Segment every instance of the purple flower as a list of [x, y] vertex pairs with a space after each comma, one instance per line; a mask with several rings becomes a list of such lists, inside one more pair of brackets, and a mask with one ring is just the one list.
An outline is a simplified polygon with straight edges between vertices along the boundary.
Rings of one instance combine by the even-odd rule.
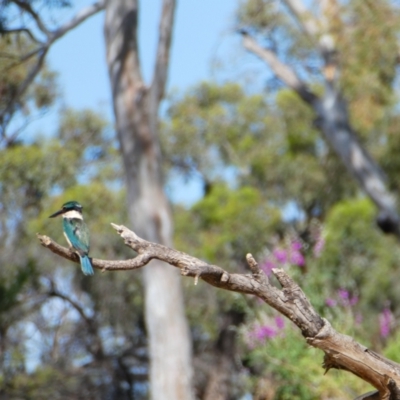
[[277, 328], [281, 330], [282, 329], [284, 328], [285, 324], [285, 319], [280, 316], [276, 316], [275, 319], [275, 323]]
[[336, 300], [335, 300], [331, 298], [327, 298], [325, 301], [326, 305], [329, 307], [335, 307], [337, 304]]
[[381, 314], [379, 316], [380, 330], [380, 334], [382, 338], [387, 338], [389, 335], [391, 330], [392, 314], [389, 308], [385, 307]]
[[277, 330], [267, 325], [263, 325], [265, 326], [259, 326], [255, 328], [251, 334], [251, 336], [252, 336], [259, 341], [263, 341], [266, 339], [270, 339], [276, 336], [277, 334]]
[[359, 299], [358, 296], [355, 295], [353, 296], [349, 299], [349, 305], [351, 306], [355, 306], [358, 302]]
[[347, 290], [343, 289], [339, 289], [338, 291], [338, 295], [340, 298], [340, 299], [344, 300], [348, 300], [349, 298], [349, 292]]
[[319, 236], [315, 244], [313, 249], [313, 253], [316, 258], [320, 257], [321, 254], [325, 245], [325, 240], [322, 235], [319, 235]]
[[302, 253], [298, 251], [292, 251], [291, 255], [290, 256], [290, 261], [291, 263], [300, 267], [305, 265], [305, 259]]
[[287, 260], [287, 251], [283, 249], [279, 248], [278, 248], [273, 251], [273, 254], [278, 263], [285, 264]]
[[340, 299], [343, 306], [354, 306], [358, 303], [359, 299], [357, 295], [351, 296], [349, 292], [350, 291], [348, 291], [344, 289], [339, 289], [338, 291], [338, 295]]
[[277, 316], [274, 318], [275, 326], [271, 325], [258, 325], [254, 326], [252, 330], [248, 334], [248, 341], [249, 345], [253, 348], [257, 346], [257, 342], [263, 342], [267, 339], [272, 339], [277, 336], [281, 334], [285, 326], [284, 318], [280, 316]]
[[305, 258], [301, 252], [303, 246], [300, 240], [295, 240], [291, 242], [289, 249], [287, 249], [280, 247], [276, 247], [272, 253], [275, 263], [283, 265], [289, 262], [291, 264], [296, 265], [301, 267], [305, 265]]
[[291, 247], [292, 251], [298, 251], [302, 249], [302, 243], [299, 241], [294, 241], [291, 243]]
[[272, 260], [268, 259], [261, 264], [261, 268], [267, 275], [267, 276], [271, 275], [272, 269], [276, 267], [275, 263]]

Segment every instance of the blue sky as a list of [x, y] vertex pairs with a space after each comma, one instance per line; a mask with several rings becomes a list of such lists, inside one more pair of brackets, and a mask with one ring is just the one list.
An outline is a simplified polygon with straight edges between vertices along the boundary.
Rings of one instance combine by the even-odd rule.
[[[215, 61], [225, 55], [234, 54], [236, 48], [240, 48], [240, 38], [234, 32], [234, 13], [239, 1], [231, 0], [178, 1], [172, 48], [168, 88], [183, 90], [201, 80], [214, 78], [217, 72], [213, 73]], [[48, 61], [51, 67], [59, 73], [59, 81], [66, 105], [78, 108], [88, 107], [95, 108], [100, 105], [111, 113], [110, 91], [105, 56], [103, 33], [104, 13], [99, 13], [55, 43], [49, 54]], [[140, 1], [140, 29], [139, 33], [142, 70], [146, 82], [150, 81], [157, 41], [157, 31], [161, 4], [160, 0]], [[64, 13], [63, 20], [67, 20], [72, 14], [91, 2], [81, 0], [74, 2], [74, 9]]]
[[[240, 0], [193, 0], [191, 1], [178, 1], [176, 13], [167, 91], [175, 90], [182, 91], [203, 80], [237, 79], [242, 62], [237, 63], [245, 54], [240, 42], [240, 37], [235, 32], [235, 12]], [[47, 60], [51, 68], [59, 73], [58, 81], [63, 97], [61, 105], [77, 109], [88, 108], [99, 110], [111, 120], [113, 119], [112, 106], [105, 54], [103, 30], [104, 16], [103, 12], [89, 19], [56, 42], [50, 50]], [[158, 26], [162, 0], [141, 0], [140, 5], [139, 37], [142, 72], [147, 84], [151, 79], [158, 35]], [[189, 205], [198, 199], [202, 193], [200, 182], [195, 179], [187, 183], [179, 179], [174, 179], [168, 185], [167, 192], [173, 201]], [[51, 134], [57, 125], [59, 108], [55, 107], [45, 116], [31, 125], [31, 133]], [[87, 0], [75, 0], [73, 8], [62, 11], [62, 15], [57, 14], [57, 24], [67, 21], [78, 11], [92, 2]]]

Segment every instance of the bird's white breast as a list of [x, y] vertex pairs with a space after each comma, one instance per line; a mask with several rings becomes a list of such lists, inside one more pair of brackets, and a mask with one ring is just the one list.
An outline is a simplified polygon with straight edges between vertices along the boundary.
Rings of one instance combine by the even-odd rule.
[[64, 218], [73, 219], [71, 218], [79, 219], [83, 220], [82, 214], [75, 210], [71, 210], [62, 214], [63, 218]]

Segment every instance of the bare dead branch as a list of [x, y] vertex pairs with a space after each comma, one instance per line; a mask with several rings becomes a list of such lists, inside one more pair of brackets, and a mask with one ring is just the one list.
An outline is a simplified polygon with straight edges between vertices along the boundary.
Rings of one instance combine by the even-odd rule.
[[[22, 81], [14, 95], [10, 99], [7, 105], [0, 115], [0, 119], [2, 122], [2, 128], [0, 132], [2, 139], [8, 141], [5, 132], [5, 127], [9, 122], [14, 114], [17, 103], [21, 96], [25, 93], [29, 86], [33, 81], [36, 77], [40, 71], [42, 67], [49, 48], [45, 47], [40, 51], [36, 62], [29, 72], [25, 79]], [[7, 116], [9, 118], [4, 118]]]
[[54, 281], [50, 280], [50, 291], [46, 294], [50, 297], [56, 297], [64, 301], [69, 304], [78, 312], [82, 319], [85, 323], [91, 336], [90, 340], [88, 340], [86, 345], [88, 350], [98, 359], [103, 359], [104, 355], [104, 351], [103, 346], [98, 330], [98, 326], [95, 318], [88, 316], [83, 307], [76, 301], [69, 296], [64, 293], [60, 292], [57, 288]]
[[[282, 269], [273, 269], [273, 273], [283, 288], [279, 289], [271, 284], [252, 256], [248, 253], [247, 258], [252, 274], [240, 274], [230, 273], [218, 266], [208, 264], [185, 253], [175, 250], [163, 245], [146, 241], [122, 225], [111, 224], [127, 245], [138, 254], [135, 258], [124, 261], [112, 261], [92, 259], [93, 266], [105, 271], [137, 269], [144, 266], [153, 259], [158, 259], [180, 269], [182, 275], [198, 278], [218, 288], [257, 296], [269, 305], [287, 317], [300, 329], [308, 344], [321, 350], [325, 353], [324, 364], [326, 371], [333, 368], [349, 371], [377, 388], [379, 392], [379, 399], [397, 399], [400, 385], [400, 365], [381, 356], [355, 341], [350, 337], [336, 332], [327, 320], [318, 315], [302, 290]], [[56, 254], [78, 263], [78, 256], [71, 251], [59, 245], [46, 236], [38, 235], [41, 244]], [[374, 394], [370, 393], [360, 398], [367, 399], [373, 399]]]
[[34, 20], [38, 28], [48, 37], [50, 36], [50, 31], [49, 31], [40, 17], [32, 7], [30, 3], [26, 1], [22, 0], [12, 0], [12, 2], [18, 6], [21, 9], [27, 12]]
[[335, 50], [335, 44], [332, 35], [330, 34], [331, 12], [338, 9], [338, 6], [335, 0], [318, 0], [319, 6], [322, 12], [322, 16], [317, 19], [311, 11], [306, 6], [302, 0], [283, 0], [298, 23], [302, 30], [309, 38], [314, 43], [315, 43], [320, 50], [327, 64], [332, 62], [332, 55]]
[[[142, 257], [140, 255], [135, 258], [128, 260], [123, 260], [109, 261], [91, 258], [92, 265], [96, 268], [103, 270], [101, 271], [126, 270], [137, 269], [143, 267], [151, 260], [146, 258], [147, 254]], [[77, 254], [71, 250], [64, 247], [60, 245], [55, 242], [50, 238], [48, 236], [38, 235], [38, 237], [42, 245], [50, 250], [54, 253], [64, 258], [79, 264], [79, 258]]]
[[[26, 77], [20, 84], [12, 97], [8, 102], [6, 107], [0, 113], [0, 120], [2, 124], [0, 131], [1, 136], [5, 139], [5, 133], [6, 127], [14, 114], [18, 101], [25, 93], [28, 88], [37, 76], [42, 68], [45, 58], [50, 47], [53, 43], [68, 32], [105, 7], [105, 0], [101, 0], [81, 10], [69, 21], [64, 24], [52, 33], [43, 26], [48, 40], [40, 45], [40, 46], [21, 57], [17, 63], [13, 64], [9, 67], [12, 67], [33, 57], [37, 55], [37, 60], [31, 68]], [[13, 0], [18, 6], [27, 11], [34, 17], [37, 23], [42, 23], [39, 17], [31, 7], [30, 4], [22, 0]]]
[[32, 40], [38, 44], [42, 43], [33, 35], [33, 34], [31, 30], [26, 28], [21, 27], [19, 28], [14, 28], [6, 29], [2, 30], [1, 34], [6, 34], [23, 33], [27, 34]]
[[52, 32], [50, 40], [51, 44], [58, 39], [77, 26], [82, 23], [87, 19], [105, 8], [105, 0], [100, 0], [85, 8], [81, 10], [72, 18], [70, 20], [54, 31]]
[[152, 111], [156, 111], [160, 102], [164, 96], [168, 70], [169, 65], [170, 47], [172, 36], [172, 32], [174, 24], [174, 17], [176, 4], [176, 0], [164, 0], [163, 2], [159, 28], [159, 34], [158, 45], [153, 78], [150, 90], [150, 94], [152, 107]]
[[314, 104], [317, 99], [317, 97], [299, 77], [294, 70], [280, 60], [275, 52], [270, 49], [260, 46], [258, 42], [250, 35], [246, 31], [242, 30], [241, 32], [243, 39], [243, 46], [248, 50], [260, 58], [267, 63], [277, 77], [290, 88], [297, 92], [302, 99], [309, 104]]
[[91, 326], [93, 323], [93, 319], [87, 315], [83, 307], [77, 302], [70, 297], [62, 293], [58, 290], [54, 281], [50, 279], [50, 289], [48, 293], [46, 294], [50, 297], [56, 297], [61, 299], [68, 303], [79, 313], [81, 317], [86, 323], [86, 324]]
[[305, 5], [302, 0], [284, 0], [284, 2], [290, 10], [291, 12], [298, 22], [303, 31], [306, 33], [313, 42], [317, 42], [320, 31], [316, 18], [312, 14]]

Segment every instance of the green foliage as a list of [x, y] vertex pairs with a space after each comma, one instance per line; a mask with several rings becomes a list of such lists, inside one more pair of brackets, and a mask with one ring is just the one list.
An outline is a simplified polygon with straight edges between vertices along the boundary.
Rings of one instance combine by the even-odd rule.
[[398, 329], [395, 334], [390, 338], [389, 339], [384, 349], [383, 354], [386, 357], [395, 362], [400, 363], [400, 333]]
[[277, 8], [275, 0], [250, 0], [248, 1], [242, 1], [240, 5], [237, 13], [237, 17], [241, 24], [247, 26], [251, 26], [258, 31], [263, 31], [278, 25], [282, 22], [282, 15]]
[[280, 211], [264, 204], [260, 194], [256, 189], [244, 186], [236, 190], [232, 190], [222, 183], [214, 185], [209, 194], [193, 206], [191, 210], [186, 215], [194, 229], [196, 237], [196, 247], [202, 250], [202, 256], [211, 262], [230, 260], [235, 263], [242, 259], [251, 248], [254, 253], [261, 251], [267, 242], [270, 233], [280, 225]]
[[47, 398], [57, 399], [61, 400], [67, 398], [83, 398], [91, 399], [94, 393], [94, 388], [86, 381], [82, 371], [76, 370], [71, 370], [67, 371], [49, 367], [44, 367], [31, 374], [20, 374], [11, 381], [4, 385], [0, 384], [0, 394], [6, 395], [8, 399], [18, 400], [22, 398], [32, 400], [37, 400]]
[[[332, 371], [324, 375], [321, 373], [322, 353], [316, 349], [308, 346], [301, 337], [301, 333], [287, 326], [276, 337], [270, 338], [258, 343], [247, 352], [246, 363], [252, 372], [264, 378], [268, 383], [264, 389], [264, 397], [269, 389], [269, 398], [276, 400], [289, 400], [293, 399], [300, 400], [343, 398], [351, 398], [360, 393], [366, 392], [372, 388], [354, 376], [348, 374], [344, 377], [343, 372], [341, 375]], [[256, 385], [257, 398], [263, 398], [263, 389]]]
[[54, 102], [57, 95], [56, 73], [50, 70], [44, 65], [35, 80], [28, 88], [23, 95], [20, 95], [20, 90], [25, 83], [36, 63], [36, 56], [28, 57], [22, 61], [21, 60], [35, 48], [36, 43], [27, 35], [12, 35], [0, 36], [0, 131], [2, 138], [8, 137], [9, 142], [15, 141], [15, 136], [23, 128], [16, 128], [13, 125], [13, 131], [9, 132], [10, 124], [13, 119], [18, 120], [18, 125], [24, 126], [26, 121], [31, 117], [47, 110]]
[[[202, 83], [189, 92], [182, 98], [173, 99], [168, 111], [169, 117], [163, 129], [162, 140], [164, 150], [169, 167], [174, 167], [186, 173], [190, 173], [194, 170], [200, 170], [207, 180], [213, 178], [224, 165], [229, 156], [238, 157], [235, 153], [230, 154], [236, 150], [227, 143], [227, 139], [241, 143], [247, 147], [247, 139], [243, 133], [248, 131], [249, 127], [245, 118], [238, 118], [236, 112], [239, 105], [252, 113], [261, 111], [259, 107], [254, 110], [250, 107], [241, 103], [245, 96], [243, 91], [238, 85], [230, 83], [221, 87], [206, 83]], [[263, 103], [262, 97], [251, 99], [259, 103]], [[200, 154], [199, 149], [204, 149]]]
[[[370, 309], [380, 310], [388, 299], [399, 305], [400, 298], [393, 283], [393, 279], [399, 269], [399, 251], [393, 238], [382, 236], [375, 226], [374, 217], [375, 211], [372, 205], [368, 200], [363, 200], [344, 201], [333, 208], [327, 218], [325, 227], [326, 233], [326, 245], [318, 264], [331, 283], [330, 288], [336, 288], [343, 287], [360, 295], [361, 300]], [[376, 290], [377, 285], [381, 290]]]
[[27, 205], [39, 201], [44, 194], [48, 189], [56, 184], [62, 187], [67, 187], [74, 183], [76, 178], [74, 172], [77, 166], [77, 160], [74, 153], [69, 150], [64, 148], [60, 143], [52, 142], [41, 144], [23, 145], [19, 144], [10, 148], [1, 150], [1, 155], [2, 161], [0, 167], [0, 174], [3, 184], [1, 192], [4, 200], [7, 200], [6, 204], [13, 204], [21, 206], [21, 201]]
[[68, 144], [68, 147], [81, 157], [84, 152], [93, 147], [98, 148], [97, 157], [105, 156], [107, 150], [105, 141], [109, 144], [112, 139], [107, 137], [105, 133], [108, 123], [100, 114], [88, 109], [80, 111], [76, 111], [72, 109], [67, 109], [62, 112], [60, 124], [57, 134], [60, 143], [64, 145]]
[[[245, 256], [250, 250], [254, 255], [263, 250], [271, 235], [281, 223], [281, 215], [279, 210], [265, 204], [259, 191], [253, 188], [244, 186], [236, 189], [232, 189], [222, 182], [213, 185], [209, 193], [189, 210], [179, 207], [174, 207], [175, 233], [174, 243], [177, 248], [211, 263], [217, 263], [233, 271], [243, 272], [246, 267]], [[247, 314], [248, 306], [246, 299], [242, 295], [216, 291], [212, 288], [202, 284], [194, 288], [192, 284], [187, 282], [187, 298], [185, 302], [189, 311], [189, 319], [193, 328], [195, 345], [200, 348], [211, 340], [217, 340], [219, 332], [219, 325], [215, 323], [216, 319], [223, 321], [223, 313], [233, 311]]]
[[281, 204], [292, 201], [307, 215], [323, 214], [328, 208], [342, 197], [354, 194], [355, 186], [341, 164], [330, 152], [325, 150], [325, 145], [323, 141], [312, 127], [312, 113], [294, 94], [287, 90], [282, 90], [273, 98], [277, 105], [271, 106], [267, 99], [259, 94], [248, 95], [237, 84], [214, 85], [210, 83], [203, 83], [190, 90], [180, 98], [173, 98], [168, 113], [168, 119], [163, 123], [162, 140], [167, 170], [177, 172], [189, 177], [196, 174], [204, 179], [205, 186], [222, 180], [241, 185], [254, 187], [260, 190], [265, 201]]
[[10, 283], [4, 281], [0, 281], [0, 315], [9, 311], [17, 305], [19, 304], [18, 296], [28, 281], [29, 280], [33, 280], [36, 274], [36, 267], [32, 261], [27, 264], [25, 268], [16, 270], [15, 275], [12, 282]]
[[325, 226], [326, 234], [326, 245], [323, 254], [322, 262], [326, 261], [327, 263], [331, 264], [333, 269], [337, 270], [342, 265], [346, 263], [351, 263], [351, 257], [360, 254], [366, 254], [365, 261], [372, 257], [374, 250], [370, 244], [379, 239], [380, 235], [374, 227], [374, 208], [371, 202], [365, 198], [360, 200], [349, 200], [339, 203], [333, 207], [327, 217]]
[[398, 45], [399, 24], [400, 10], [387, 0], [371, 3], [360, 0], [354, 0], [347, 3], [343, 10], [342, 20], [351, 21], [351, 26], [340, 25], [334, 27], [340, 60], [343, 72], [341, 81], [344, 93], [350, 102], [352, 121], [358, 130], [365, 133], [371, 130], [385, 116], [386, 108], [393, 103], [393, 91], [392, 87], [395, 76], [397, 63], [396, 52]]

